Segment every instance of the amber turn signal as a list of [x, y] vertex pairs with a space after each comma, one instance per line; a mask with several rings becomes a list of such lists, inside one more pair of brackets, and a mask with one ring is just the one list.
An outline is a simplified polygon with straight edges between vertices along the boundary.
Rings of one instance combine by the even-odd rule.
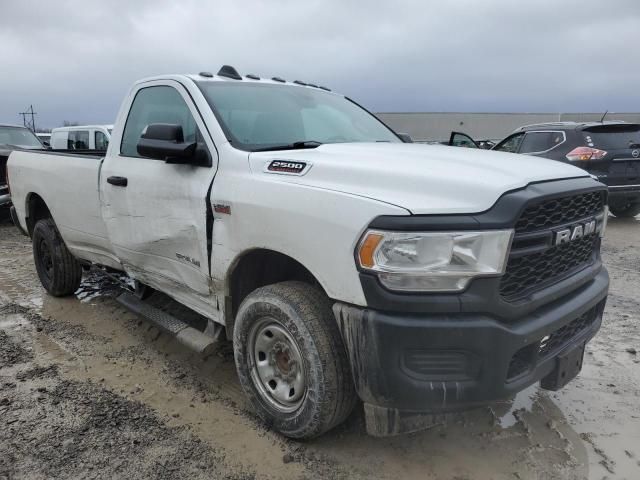
[[371, 268], [375, 265], [374, 256], [375, 251], [377, 247], [383, 238], [383, 235], [378, 233], [368, 233], [364, 239], [361, 243], [358, 253], [360, 265], [366, 268]]

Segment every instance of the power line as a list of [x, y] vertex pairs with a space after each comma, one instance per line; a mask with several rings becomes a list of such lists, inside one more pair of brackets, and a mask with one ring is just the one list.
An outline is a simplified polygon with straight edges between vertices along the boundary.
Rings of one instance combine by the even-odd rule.
[[[18, 113], [23, 117], [23, 125], [28, 128], [32, 131], [35, 132], [35, 115], [37, 115], [37, 113], [33, 111], [33, 107], [31, 104], [27, 110], [27, 111]], [[30, 116], [30, 120], [28, 120], [29, 115]]]

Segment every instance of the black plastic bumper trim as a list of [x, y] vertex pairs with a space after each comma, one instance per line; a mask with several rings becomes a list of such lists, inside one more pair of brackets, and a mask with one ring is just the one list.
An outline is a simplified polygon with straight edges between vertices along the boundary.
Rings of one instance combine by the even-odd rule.
[[[494, 317], [480, 313], [389, 313], [338, 303], [334, 304], [334, 310], [349, 356], [356, 388], [361, 399], [367, 404], [399, 411], [433, 413], [461, 410], [511, 396], [550, 373], [555, 365], [555, 356], [541, 359], [525, 374], [507, 383], [508, 371], [512, 356], [523, 347], [540, 340], [600, 304], [599, 316], [589, 329], [579, 334], [575, 341], [588, 341], [600, 328], [602, 308], [608, 292], [609, 278], [605, 269], [601, 269], [597, 276], [577, 290], [526, 315], [522, 315], [517, 321], [507, 325]], [[421, 380], [409, 374], [402, 365], [406, 350], [421, 350], [429, 351], [469, 352], [471, 358], [481, 363], [477, 368], [477, 378], [460, 381], [457, 374], [446, 381], [446, 375], [438, 381]]]

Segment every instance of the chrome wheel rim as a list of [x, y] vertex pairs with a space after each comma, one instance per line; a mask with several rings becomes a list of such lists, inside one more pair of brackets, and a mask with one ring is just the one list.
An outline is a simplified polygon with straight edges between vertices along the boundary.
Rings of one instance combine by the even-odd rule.
[[270, 317], [264, 317], [255, 322], [250, 331], [248, 347], [250, 359], [251, 378], [262, 397], [275, 409], [284, 413], [294, 412], [302, 403], [307, 391], [306, 376], [302, 354], [295, 340], [282, 324]]

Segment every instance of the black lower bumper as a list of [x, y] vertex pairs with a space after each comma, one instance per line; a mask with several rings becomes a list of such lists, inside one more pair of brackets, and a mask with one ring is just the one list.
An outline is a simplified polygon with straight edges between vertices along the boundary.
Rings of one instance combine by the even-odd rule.
[[[501, 322], [486, 314], [462, 313], [396, 314], [336, 303], [334, 309], [349, 356], [356, 387], [368, 413], [373, 413], [376, 418], [396, 418], [418, 414], [451, 412], [507, 398], [554, 372], [557, 357], [573, 346], [583, 344], [594, 336], [600, 326], [609, 283], [608, 272], [603, 268], [592, 280], [559, 299], [542, 307], [511, 323]], [[384, 427], [400, 434], [392, 421]]]
[[631, 203], [640, 203], [640, 185], [618, 185], [620, 186], [610, 185], [608, 197], [610, 206], [625, 205]]

